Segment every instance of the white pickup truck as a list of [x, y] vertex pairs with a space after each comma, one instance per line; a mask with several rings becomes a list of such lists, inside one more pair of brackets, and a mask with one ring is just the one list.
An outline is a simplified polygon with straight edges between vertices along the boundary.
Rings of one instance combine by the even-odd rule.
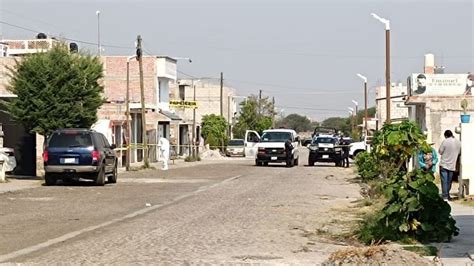
[[270, 163], [278, 163], [287, 162], [287, 156], [285, 150], [285, 142], [289, 139], [291, 139], [294, 149], [292, 151], [292, 156], [293, 160], [289, 166], [299, 165], [299, 153], [298, 149], [299, 141], [296, 131], [289, 129], [271, 129], [263, 131], [261, 138], [256, 131], [247, 130], [245, 138], [245, 150], [246, 156], [253, 156], [255, 159], [256, 166], [268, 165]]
[[370, 145], [366, 143], [371, 143], [372, 137], [373, 136], [366, 136], [363, 141], [350, 143], [352, 144], [351, 145], [349, 152], [349, 156], [352, 160], [353, 159], [357, 156], [358, 153], [366, 151], [370, 152]]

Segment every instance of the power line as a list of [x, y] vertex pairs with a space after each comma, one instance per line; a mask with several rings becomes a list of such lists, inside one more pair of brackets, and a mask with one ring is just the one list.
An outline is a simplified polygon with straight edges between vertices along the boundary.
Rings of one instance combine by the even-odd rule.
[[323, 111], [340, 112], [348, 112], [344, 109], [334, 109], [318, 108], [304, 107], [286, 106], [275, 106], [279, 108], [296, 109], [306, 110]]

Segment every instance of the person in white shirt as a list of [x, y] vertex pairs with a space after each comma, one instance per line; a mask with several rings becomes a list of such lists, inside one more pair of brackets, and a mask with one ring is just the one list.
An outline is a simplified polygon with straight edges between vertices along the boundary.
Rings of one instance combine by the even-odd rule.
[[160, 156], [162, 163], [162, 170], [168, 170], [168, 163], [170, 152], [170, 146], [169, 142], [166, 138], [162, 137], [159, 140], [159, 144]]

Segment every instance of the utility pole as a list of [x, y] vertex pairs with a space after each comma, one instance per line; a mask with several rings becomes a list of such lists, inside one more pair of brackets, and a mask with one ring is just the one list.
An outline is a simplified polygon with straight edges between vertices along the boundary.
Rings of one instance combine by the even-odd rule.
[[140, 35], [138, 35], [137, 38], [137, 57], [139, 65], [140, 84], [141, 100], [141, 105], [142, 127], [142, 131], [143, 153], [144, 168], [149, 168], [148, 153], [147, 135], [146, 128], [146, 114], [144, 86], [143, 66], [142, 57], [142, 48], [141, 44], [142, 40]]
[[223, 116], [223, 72], [221, 72], [220, 75], [220, 116]]
[[231, 134], [231, 128], [230, 113], [231, 107], [230, 109], [231, 101], [231, 97], [233, 96], [229, 95], [228, 96], [228, 107], [227, 114], [228, 130], [228, 136], [230, 140]]
[[127, 142], [126, 159], [126, 171], [130, 171], [130, 157], [131, 153], [130, 148], [131, 141], [130, 112], [130, 108], [129, 104], [130, 100], [129, 85], [129, 64], [130, 66], [129, 58], [127, 58], [127, 63], [126, 83], [127, 81], [126, 92], [126, 131], [127, 129], [126, 135], [128, 138], [126, 144]]
[[98, 10], [96, 11], [97, 19], [97, 25], [98, 41], [98, 55], [100, 58], [101, 54], [101, 50], [100, 33], [100, 10]]
[[369, 132], [368, 125], [368, 100], [367, 81], [365, 81], [364, 84], [364, 92], [365, 110], [365, 114], [364, 112], [365, 120], [364, 126], [365, 130], [365, 136], [368, 136]]
[[390, 29], [389, 26], [386, 30], [386, 119], [385, 123], [390, 125], [391, 121], [391, 91], [390, 70]]
[[275, 128], [275, 99], [273, 96], [272, 101], [272, 128]]
[[259, 92], [258, 105], [258, 112], [260, 118], [261, 116], [261, 105], [262, 95], [262, 91], [260, 88]]

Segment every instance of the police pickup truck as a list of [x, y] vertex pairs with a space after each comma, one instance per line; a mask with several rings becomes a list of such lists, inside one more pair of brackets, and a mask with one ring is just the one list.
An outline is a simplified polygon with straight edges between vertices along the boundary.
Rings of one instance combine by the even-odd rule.
[[270, 163], [287, 163], [287, 155], [285, 149], [285, 142], [290, 139], [293, 147], [291, 156], [291, 160], [287, 166], [294, 166], [299, 164], [299, 153], [298, 149], [299, 143], [299, 138], [295, 130], [289, 129], [270, 129], [263, 131], [261, 138], [256, 131], [247, 131], [245, 139], [246, 156], [255, 156], [255, 164], [258, 166], [266, 166]]

